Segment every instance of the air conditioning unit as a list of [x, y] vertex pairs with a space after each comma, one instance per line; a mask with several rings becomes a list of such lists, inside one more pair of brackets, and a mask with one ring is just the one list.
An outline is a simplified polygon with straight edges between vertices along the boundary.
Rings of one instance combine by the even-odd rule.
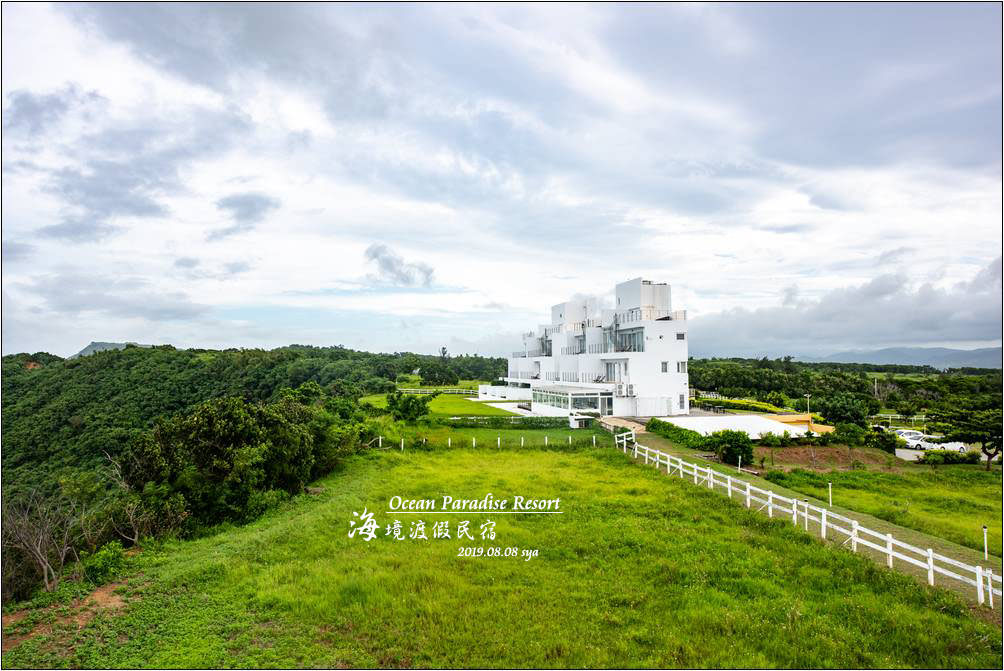
[[626, 386], [626, 394], [629, 398], [634, 396], [633, 384], [629, 384], [627, 385]]
[[625, 396], [624, 395], [624, 385], [622, 384], [617, 384], [615, 390], [615, 395], [619, 397]]

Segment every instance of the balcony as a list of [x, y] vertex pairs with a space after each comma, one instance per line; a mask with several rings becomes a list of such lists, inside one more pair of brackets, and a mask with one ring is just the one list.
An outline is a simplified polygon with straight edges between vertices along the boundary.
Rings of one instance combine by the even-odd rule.
[[615, 323], [621, 324], [642, 321], [667, 320], [686, 320], [686, 310], [679, 310], [675, 311], [635, 308], [630, 310], [615, 313], [614, 318]]

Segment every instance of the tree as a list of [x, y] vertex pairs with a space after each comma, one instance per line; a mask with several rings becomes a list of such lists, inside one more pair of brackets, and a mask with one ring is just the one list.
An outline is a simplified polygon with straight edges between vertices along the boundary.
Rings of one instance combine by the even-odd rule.
[[455, 372], [445, 363], [441, 361], [436, 361], [423, 366], [421, 375], [424, 384], [431, 385], [454, 385], [459, 382], [459, 378]]
[[821, 399], [821, 412], [828, 421], [834, 423], [852, 423], [864, 427], [868, 414], [868, 407], [865, 402], [849, 393], [839, 393], [825, 399]]
[[706, 444], [709, 449], [713, 449], [722, 463], [738, 465], [740, 457], [743, 463], [751, 464], [753, 460], [753, 447], [751, 439], [745, 431], [727, 430], [713, 432], [708, 438]]
[[1002, 410], [998, 409], [973, 411], [965, 409], [956, 409], [940, 412], [932, 415], [929, 425], [931, 429], [944, 435], [943, 442], [958, 441], [969, 444], [980, 444], [982, 453], [987, 457], [986, 470], [990, 470], [991, 462], [1002, 452]]
[[404, 421], [408, 423], [414, 423], [429, 413], [428, 407], [431, 402], [439, 393], [420, 395], [405, 394], [401, 392], [394, 392], [387, 395], [387, 405], [388, 409], [395, 420]]
[[2, 543], [5, 548], [17, 551], [30, 558], [43, 582], [45, 591], [52, 592], [58, 587], [66, 561], [72, 557], [77, 560], [75, 547], [79, 527], [73, 507], [66, 501], [57, 497], [46, 497], [33, 490], [29, 495], [15, 502], [4, 500], [3, 505]]

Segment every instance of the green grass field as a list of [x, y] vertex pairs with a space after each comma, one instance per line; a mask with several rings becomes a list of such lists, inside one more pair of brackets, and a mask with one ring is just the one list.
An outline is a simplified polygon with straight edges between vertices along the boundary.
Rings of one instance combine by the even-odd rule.
[[[456, 416], [497, 416], [517, 414], [499, 408], [493, 407], [481, 402], [472, 401], [462, 396], [442, 394], [432, 400], [429, 407], [430, 415], [443, 417]], [[386, 408], [386, 394], [363, 396], [360, 401], [369, 403], [379, 408]]]
[[790, 489], [822, 499], [827, 497], [827, 482], [833, 482], [834, 496], [842, 506], [870, 514], [893, 523], [928, 533], [977, 550], [983, 550], [982, 525], [987, 524], [990, 552], [1000, 557], [1002, 540], [1002, 484], [1000, 467], [985, 472], [983, 465], [953, 465], [936, 468], [909, 465], [892, 472], [865, 470], [815, 472], [799, 469], [785, 473], [775, 472], [767, 478]]
[[[480, 449], [372, 451], [350, 458], [339, 471], [322, 480], [323, 494], [299, 497], [255, 523], [196, 540], [169, 542], [133, 557], [119, 608], [105, 610], [78, 629], [72, 607], [35, 617], [37, 633], [4, 652], [3, 667], [246, 667], [250, 666], [607, 667], [996, 667], [1001, 655], [1001, 630], [974, 616], [960, 599], [844, 551], [827, 548], [782, 520], [770, 520], [714, 494], [633, 463], [618, 451], [606, 447], [573, 449]], [[490, 492], [499, 497], [561, 498], [562, 515], [387, 515], [391, 496], [481, 498]], [[392, 540], [382, 530], [371, 543], [347, 535], [352, 513], [373, 510], [380, 526], [398, 517], [407, 529], [412, 520], [467, 519], [475, 530], [489, 518], [497, 523], [495, 541], [446, 539]], [[460, 547], [536, 549], [538, 557], [457, 557]]]
[[471, 389], [476, 390], [480, 384], [489, 384], [489, 381], [481, 380], [474, 380], [460, 379], [456, 385], [427, 385], [422, 383], [420, 376], [410, 375], [408, 381], [396, 383], [398, 388], [407, 389], [413, 389], [417, 388], [426, 389]]

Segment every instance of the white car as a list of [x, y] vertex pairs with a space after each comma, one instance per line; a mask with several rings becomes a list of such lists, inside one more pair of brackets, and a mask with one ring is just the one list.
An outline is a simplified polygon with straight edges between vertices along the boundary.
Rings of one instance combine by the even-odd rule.
[[968, 451], [967, 446], [961, 442], [948, 442], [944, 443], [934, 442], [937, 437], [931, 436], [923, 436], [921, 440], [917, 441], [915, 449], [930, 450], [948, 450], [963, 453]]
[[908, 448], [915, 449], [926, 449], [919, 445], [926, 437], [922, 432], [914, 430], [905, 430], [901, 429], [894, 432], [894, 433], [905, 440]]

